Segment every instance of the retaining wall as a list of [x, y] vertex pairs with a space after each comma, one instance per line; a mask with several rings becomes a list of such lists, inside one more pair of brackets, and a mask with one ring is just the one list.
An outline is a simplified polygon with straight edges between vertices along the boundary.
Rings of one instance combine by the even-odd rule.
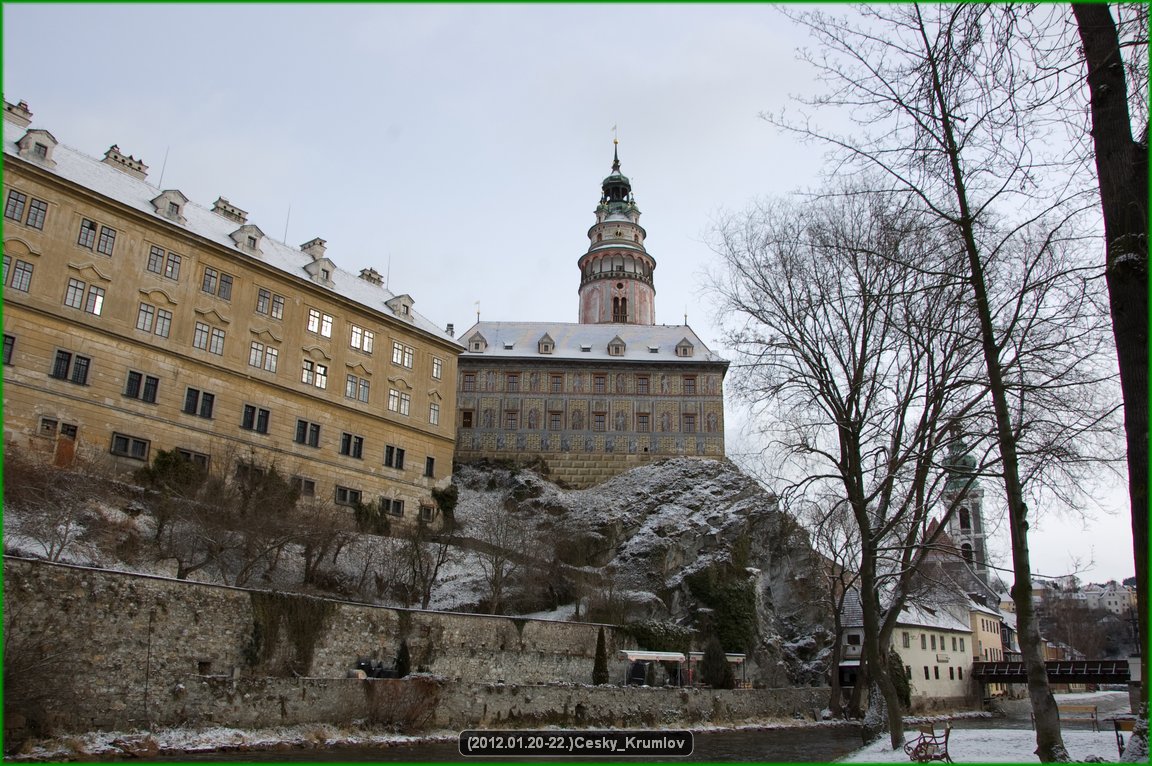
[[[409, 643], [413, 666], [437, 676], [434, 724], [456, 727], [536, 723], [649, 724], [665, 720], [741, 720], [747, 717], [807, 715], [826, 704], [827, 689], [709, 691], [583, 686], [591, 680], [598, 630], [604, 627], [609, 658], [636, 644], [613, 627], [593, 624], [407, 610], [276, 594], [6, 557], [4, 562], [5, 642], [18, 670], [5, 679], [7, 732], [38, 724], [65, 731], [212, 722], [240, 726], [264, 726], [313, 721], [342, 722], [404, 713], [393, 709], [426, 697], [428, 680], [418, 693], [409, 682], [345, 678], [360, 656], [391, 663], [402, 639]], [[610, 658], [611, 679], [624, 678], [624, 662]]]

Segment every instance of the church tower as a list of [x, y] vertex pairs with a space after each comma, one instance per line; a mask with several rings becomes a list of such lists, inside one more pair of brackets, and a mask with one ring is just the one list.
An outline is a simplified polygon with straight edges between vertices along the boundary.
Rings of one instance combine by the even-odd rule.
[[944, 465], [947, 475], [943, 496], [946, 507], [956, 506], [946, 531], [958, 547], [959, 552], [980, 579], [987, 585], [989, 581], [986, 558], [985, 529], [982, 514], [983, 490], [976, 476], [976, 461], [967, 448], [960, 435], [957, 431], [949, 446], [949, 453]]
[[578, 261], [581, 277], [579, 292], [579, 323], [584, 324], [606, 324], [655, 325], [653, 272], [656, 266], [655, 260], [645, 249], [646, 232], [638, 223], [640, 212], [633, 198], [629, 179], [621, 173], [616, 140], [611, 174], [602, 182], [602, 196], [595, 211], [596, 223], [587, 231], [590, 242], [588, 250]]

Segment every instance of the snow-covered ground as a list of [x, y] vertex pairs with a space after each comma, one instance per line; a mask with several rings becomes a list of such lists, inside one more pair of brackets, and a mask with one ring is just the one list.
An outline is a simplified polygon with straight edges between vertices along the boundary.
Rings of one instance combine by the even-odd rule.
[[[1111, 718], [1128, 712], [1128, 698], [1126, 692], [1087, 692], [1055, 695], [1058, 704], [1093, 704], [1099, 708], [1099, 732], [1092, 731], [1089, 724], [1080, 721], [1067, 723], [1062, 728], [1062, 738], [1072, 760], [1082, 762], [1089, 759], [1115, 762], [1120, 760]], [[1035, 733], [1031, 728], [953, 728], [949, 742], [949, 753], [955, 763], [1037, 763]], [[892, 750], [887, 736], [859, 750], [840, 760], [846, 762], [883, 763], [910, 763], [903, 749]], [[1013, 703], [1010, 715], [1026, 722], [1029, 718], [1029, 706], [1025, 700]], [[906, 737], [911, 742], [918, 734], [915, 723], [907, 723]], [[942, 722], [935, 725], [937, 733], [942, 732]]]

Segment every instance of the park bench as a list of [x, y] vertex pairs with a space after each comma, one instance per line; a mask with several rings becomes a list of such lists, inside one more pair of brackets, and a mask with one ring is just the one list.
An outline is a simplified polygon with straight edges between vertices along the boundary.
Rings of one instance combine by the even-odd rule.
[[943, 734], [936, 734], [932, 724], [918, 726], [919, 735], [916, 739], [904, 745], [904, 750], [911, 760], [920, 763], [935, 761], [953, 762], [948, 751], [948, 746], [951, 729], [951, 724], [945, 724]]
[[1123, 757], [1123, 753], [1125, 744], [1125, 734], [1130, 734], [1133, 730], [1135, 722], [1135, 718], [1115, 718], [1113, 721], [1118, 750], [1119, 757]]
[[[1072, 705], [1058, 704], [1058, 709], [1061, 722], [1080, 721], [1090, 721], [1094, 731], [1099, 731], [1098, 722], [1098, 708], [1094, 705]], [[1032, 722], [1033, 730], [1035, 727], [1035, 716], [1033, 712], [1032, 717]]]

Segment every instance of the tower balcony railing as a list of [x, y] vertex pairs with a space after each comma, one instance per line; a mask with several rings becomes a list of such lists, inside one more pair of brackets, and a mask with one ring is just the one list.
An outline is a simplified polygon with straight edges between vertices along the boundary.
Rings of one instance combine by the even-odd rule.
[[611, 271], [603, 271], [584, 275], [583, 282], [586, 283], [601, 279], [630, 279], [640, 281], [652, 286], [653, 280], [651, 273], [647, 274], [622, 270], [613, 270]]

